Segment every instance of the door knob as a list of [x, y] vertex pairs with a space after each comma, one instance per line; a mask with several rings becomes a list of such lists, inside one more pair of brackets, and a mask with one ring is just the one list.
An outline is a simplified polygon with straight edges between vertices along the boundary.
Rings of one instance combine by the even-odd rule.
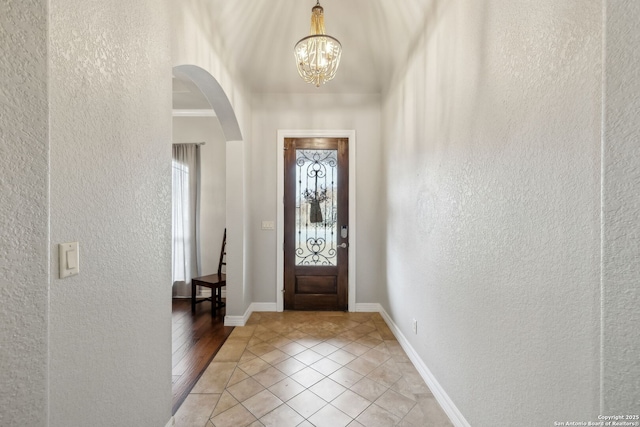
[[340, 248], [346, 248], [344, 249], [348, 248], [348, 244], [347, 243], [343, 243], [337, 246]]

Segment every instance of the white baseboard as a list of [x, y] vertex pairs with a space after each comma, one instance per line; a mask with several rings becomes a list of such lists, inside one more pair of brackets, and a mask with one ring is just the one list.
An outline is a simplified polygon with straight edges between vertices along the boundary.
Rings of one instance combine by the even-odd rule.
[[242, 316], [225, 316], [224, 323], [225, 326], [245, 326], [246, 323], [251, 315], [254, 311], [261, 312], [276, 312], [276, 303], [252, 303], [250, 305]]
[[355, 307], [355, 311], [358, 312], [382, 312], [383, 310], [382, 306], [378, 303], [357, 303]]
[[[379, 312], [412, 362], [440, 405], [452, 422], [457, 427], [470, 427], [470, 425], [437, 380], [403, 334], [384, 309], [383, 307], [377, 304], [380, 308]], [[377, 305], [375, 304], [366, 304], [369, 305]]]
[[172, 417], [171, 418], [168, 422], [165, 427], [174, 427], [175, 425], [175, 419], [176, 418]]
[[275, 312], [276, 310], [276, 304], [275, 302], [273, 303], [252, 303], [250, 309], [251, 307], [251, 312]]

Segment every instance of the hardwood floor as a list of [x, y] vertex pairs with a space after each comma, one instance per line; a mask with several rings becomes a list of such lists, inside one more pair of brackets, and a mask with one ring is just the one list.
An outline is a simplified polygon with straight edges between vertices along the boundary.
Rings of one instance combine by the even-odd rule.
[[211, 316], [211, 307], [209, 301], [197, 305], [195, 315], [191, 314], [190, 299], [174, 299], [172, 305], [172, 414], [175, 414], [178, 409], [233, 329], [233, 327], [224, 327], [224, 320], [225, 309], [218, 310], [215, 318]]

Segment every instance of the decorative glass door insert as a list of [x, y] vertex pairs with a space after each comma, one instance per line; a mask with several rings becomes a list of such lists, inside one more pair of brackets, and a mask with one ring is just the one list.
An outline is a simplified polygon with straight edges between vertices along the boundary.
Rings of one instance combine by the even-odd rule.
[[337, 150], [320, 150], [298, 149], [296, 153], [296, 213], [295, 222], [296, 232], [295, 265], [324, 266], [335, 266], [337, 262], [337, 213], [338, 209], [337, 188], [338, 183], [337, 164]]
[[284, 152], [284, 305], [286, 310], [348, 310], [348, 268], [349, 238], [348, 233], [349, 203], [348, 138], [285, 138]]

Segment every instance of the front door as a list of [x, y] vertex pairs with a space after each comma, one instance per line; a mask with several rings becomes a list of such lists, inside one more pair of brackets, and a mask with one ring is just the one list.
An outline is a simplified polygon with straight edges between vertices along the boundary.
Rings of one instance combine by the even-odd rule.
[[349, 232], [348, 191], [348, 138], [285, 138], [284, 185], [284, 285], [285, 290], [284, 307], [288, 310], [335, 310], [346, 311], [348, 302], [348, 238]]

